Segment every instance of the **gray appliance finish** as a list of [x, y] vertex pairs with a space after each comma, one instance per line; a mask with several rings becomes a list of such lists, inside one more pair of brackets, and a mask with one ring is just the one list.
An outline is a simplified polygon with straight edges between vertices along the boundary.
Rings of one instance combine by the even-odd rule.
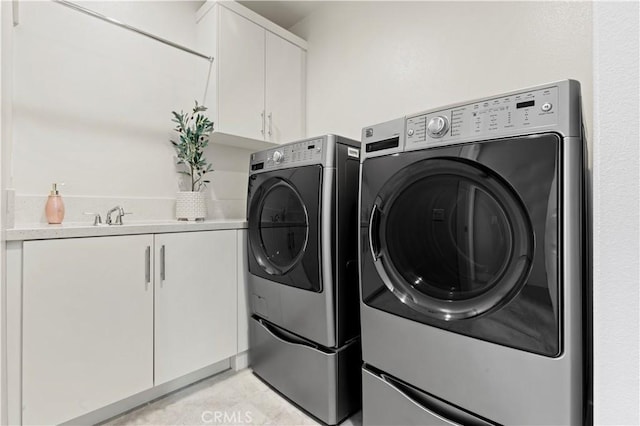
[[362, 373], [363, 389], [363, 411], [366, 415], [365, 425], [374, 425], [387, 426], [391, 425], [414, 426], [442, 426], [453, 425], [476, 426], [489, 426], [495, 424], [429, 394], [383, 373], [364, 368]]
[[577, 81], [567, 80], [423, 112], [363, 129], [360, 220], [361, 309], [363, 364], [363, 419], [365, 424], [485, 424], [574, 425], [588, 423], [589, 360], [588, 307], [589, 292], [587, 252], [585, 176], [586, 152], [582, 126], [580, 85]]
[[251, 365], [257, 375], [280, 393], [326, 424], [336, 424], [360, 408], [361, 387], [361, 354], [360, 341], [356, 339], [338, 348], [324, 348], [296, 336], [270, 324], [261, 318], [254, 316], [251, 320], [250, 329], [251, 351]]
[[255, 374], [293, 402], [323, 422], [334, 425], [360, 408], [360, 373], [361, 363], [357, 253], [357, 196], [359, 176], [359, 142], [331, 134], [283, 145], [251, 155], [247, 209], [248, 231], [249, 294], [252, 314], [250, 330], [250, 362]]

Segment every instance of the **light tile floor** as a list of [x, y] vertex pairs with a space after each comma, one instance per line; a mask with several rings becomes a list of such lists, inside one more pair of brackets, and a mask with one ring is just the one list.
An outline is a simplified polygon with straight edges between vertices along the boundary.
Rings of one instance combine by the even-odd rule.
[[[222, 373], [164, 397], [109, 421], [103, 424], [111, 426], [140, 425], [258, 425], [280, 425], [284, 426], [313, 425], [319, 424], [272, 390], [252, 374], [251, 370], [247, 369], [239, 372], [230, 371]], [[362, 426], [361, 412], [341, 423], [345, 426]]]

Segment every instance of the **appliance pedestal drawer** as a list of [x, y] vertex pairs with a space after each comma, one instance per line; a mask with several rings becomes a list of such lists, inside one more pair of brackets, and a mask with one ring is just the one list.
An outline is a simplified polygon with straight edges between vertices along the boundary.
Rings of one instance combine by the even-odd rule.
[[362, 368], [363, 408], [363, 425], [391, 425], [395, 424], [409, 426], [461, 426], [466, 425], [481, 426], [497, 426], [497, 424], [482, 418], [433, 396], [367, 365]]
[[250, 364], [255, 374], [292, 402], [326, 424], [334, 425], [360, 409], [361, 360], [360, 340], [354, 340], [337, 349], [325, 348], [305, 339], [301, 338], [254, 315], [251, 320], [250, 333]]

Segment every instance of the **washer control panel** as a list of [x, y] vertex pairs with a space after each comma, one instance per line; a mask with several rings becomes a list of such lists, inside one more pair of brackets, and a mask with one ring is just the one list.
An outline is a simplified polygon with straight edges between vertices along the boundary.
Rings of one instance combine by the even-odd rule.
[[552, 87], [519, 93], [481, 101], [438, 111], [407, 116], [406, 123], [406, 146], [439, 145], [448, 141], [473, 137], [492, 137], [510, 133], [516, 130], [526, 132], [528, 128], [536, 128], [558, 124], [558, 87]]
[[250, 164], [250, 172], [253, 173], [261, 171], [307, 164], [321, 163], [323, 158], [323, 138], [308, 140], [284, 145], [273, 149], [252, 154]]
[[434, 138], [438, 138], [442, 137], [446, 134], [449, 129], [449, 120], [446, 116], [438, 115], [439, 116], [432, 117], [429, 121], [427, 125], [427, 133], [430, 137]]

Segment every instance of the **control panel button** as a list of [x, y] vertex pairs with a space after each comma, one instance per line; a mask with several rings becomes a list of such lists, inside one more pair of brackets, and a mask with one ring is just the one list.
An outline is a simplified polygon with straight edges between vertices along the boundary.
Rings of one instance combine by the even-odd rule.
[[409, 129], [407, 132], [408, 136], [413, 136], [415, 132], [414, 133], [414, 129]]
[[541, 110], [544, 112], [547, 112], [551, 110], [552, 108], [552, 104], [548, 102], [546, 102], [541, 106]]
[[449, 122], [447, 118], [443, 116], [437, 116], [432, 118], [431, 118], [427, 126], [427, 133], [433, 138], [439, 138], [445, 135], [449, 128]]
[[284, 157], [284, 154], [280, 151], [275, 151], [273, 154], [273, 160], [276, 164], [280, 164]]

